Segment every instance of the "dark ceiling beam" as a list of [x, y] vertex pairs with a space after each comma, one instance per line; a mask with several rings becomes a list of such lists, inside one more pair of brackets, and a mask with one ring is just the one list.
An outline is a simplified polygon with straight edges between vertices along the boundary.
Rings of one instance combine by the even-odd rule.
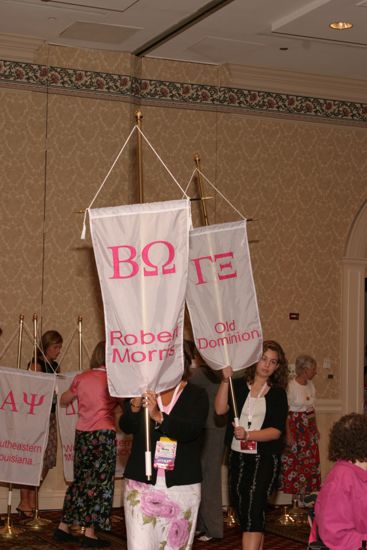
[[180, 34], [200, 21], [206, 18], [235, 0], [212, 0], [206, 4], [201, 8], [192, 14], [150, 40], [134, 51], [132, 53], [133, 55], [142, 57], [143, 56], [165, 43], [174, 37]]

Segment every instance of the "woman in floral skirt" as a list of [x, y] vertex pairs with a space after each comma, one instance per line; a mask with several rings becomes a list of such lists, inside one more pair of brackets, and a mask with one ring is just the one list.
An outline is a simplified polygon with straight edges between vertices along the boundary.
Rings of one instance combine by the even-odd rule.
[[[200, 457], [202, 434], [208, 412], [208, 398], [205, 390], [190, 384], [186, 379], [191, 360], [185, 353], [185, 373], [181, 382], [175, 387], [157, 395], [153, 392], [146, 392], [142, 398], [136, 397], [125, 403], [123, 416], [120, 421], [120, 426], [123, 431], [134, 435], [132, 449], [125, 471], [124, 506], [128, 545], [128, 550], [179, 550], [187, 550], [191, 548], [194, 536], [197, 515], [200, 502], [200, 485], [202, 478]], [[153, 463], [151, 479], [148, 481], [145, 474], [145, 440], [144, 407], [148, 408], [151, 421], [151, 443]]]
[[70, 526], [75, 523], [85, 527], [85, 535], [82, 542], [83, 547], [97, 548], [109, 546], [109, 541], [97, 538], [95, 534], [95, 527], [105, 530], [110, 530], [110, 515], [112, 507], [116, 458], [116, 450], [115, 439], [116, 435], [114, 410], [120, 400], [109, 396], [105, 363], [105, 342], [100, 342], [96, 347], [91, 358], [90, 369], [79, 374], [75, 377], [69, 389], [61, 395], [60, 401], [62, 406], [66, 406], [74, 400], [78, 400], [79, 417], [76, 427], [74, 462], [74, 481], [68, 488], [65, 496], [61, 522], [54, 533], [54, 538], [61, 542], [77, 542], [77, 538], [70, 533]]
[[299, 504], [303, 505], [305, 497], [318, 492], [321, 484], [320, 473], [320, 462], [318, 442], [319, 438], [314, 405], [315, 397], [315, 387], [312, 380], [316, 374], [317, 368], [315, 359], [308, 355], [301, 355], [296, 358], [295, 364], [296, 376], [288, 385], [288, 396], [289, 412], [287, 424], [287, 450], [282, 457], [281, 489], [284, 493], [292, 495], [299, 500]]

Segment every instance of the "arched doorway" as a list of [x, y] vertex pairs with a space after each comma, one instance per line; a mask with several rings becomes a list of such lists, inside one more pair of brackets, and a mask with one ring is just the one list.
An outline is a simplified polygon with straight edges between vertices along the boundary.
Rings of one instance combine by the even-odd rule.
[[363, 403], [364, 399], [363, 392], [364, 341], [365, 307], [365, 279], [367, 275], [367, 200], [358, 212], [349, 233], [345, 250], [345, 255], [342, 261], [341, 346], [341, 385], [342, 413], [355, 412], [363, 412]]

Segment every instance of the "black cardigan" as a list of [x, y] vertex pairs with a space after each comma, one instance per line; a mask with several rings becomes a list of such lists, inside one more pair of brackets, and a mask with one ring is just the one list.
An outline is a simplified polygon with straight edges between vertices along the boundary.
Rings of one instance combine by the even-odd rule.
[[[264, 420], [261, 429], [270, 428], [275, 428], [282, 432], [282, 436], [277, 440], [273, 440], [265, 442], [258, 442], [257, 447], [259, 454], [281, 454], [284, 446], [283, 436], [285, 432], [286, 422], [288, 411], [288, 404], [286, 391], [282, 388], [278, 386], [271, 386], [268, 392], [265, 396], [266, 412]], [[241, 417], [241, 413], [249, 392], [247, 384], [243, 378], [233, 379], [233, 386], [237, 404], [239, 417]], [[232, 424], [233, 418], [233, 410], [231, 410], [230, 419], [226, 436], [226, 441], [227, 445], [231, 446], [233, 435], [233, 428]]]
[[187, 383], [169, 415], [163, 414], [164, 420], [156, 430], [155, 423], [151, 421], [152, 478], [148, 481], [145, 474], [145, 437], [144, 414], [143, 409], [136, 413], [132, 413], [129, 399], [124, 404], [124, 412], [119, 421], [120, 428], [126, 433], [134, 435], [131, 452], [124, 473], [125, 478], [152, 484], [156, 483], [157, 470], [153, 468], [153, 462], [156, 444], [160, 437], [165, 436], [178, 441], [177, 446], [174, 470], [165, 471], [167, 487], [190, 484], [201, 482], [202, 478], [200, 455], [201, 454], [202, 434], [208, 412], [208, 398], [206, 393], [203, 389]]

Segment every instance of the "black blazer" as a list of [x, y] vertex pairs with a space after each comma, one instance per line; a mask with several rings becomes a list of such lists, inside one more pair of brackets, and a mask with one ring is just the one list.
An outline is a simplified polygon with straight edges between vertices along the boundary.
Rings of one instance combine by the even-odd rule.
[[[281, 454], [284, 446], [283, 436], [285, 432], [288, 413], [288, 404], [286, 391], [282, 388], [278, 386], [271, 386], [268, 392], [265, 396], [266, 412], [264, 420], [261, 429], [272, 427], [278, 429], [283, 435], [277, 440], [273, 440], [265, 442], [258, 442], [257, 448], [259, 454]], [[243, 378], [238, 378], [233, 380], [233, 386], [238, 408], [238, 414], [240, 416], [249, 392], [247, 384]], [[229, 422], [226, 437], [226, 443], [230, 448], [233, 436], [233, 428], [232, 424], [233, 418], [233, 410], [231, 405], [231, 413], [229, 416]]]
[[178, 441], [174, 470], [165, 472], [167, 487], [197, 483], [202, 481], [201, 463], [200, 459], [203, 429], [205, 425], [209, 407], [207, 394], [203, 389], [187, 383], [169, 415], [163, 414], [164, 420], [156, 429], [153, 420], [151, 423], [152, 479], [148, 481], [145, 474], [145, 437], [144, 414], [143, 409], [136, 413], [132, 413], [129, 400], [124, 402], [124, 412], [119, 421], [120, 428], [126, 433], [134, 435], [131, 452], [124, 473], [125, 478], [152, 484], [156, 483], [157, 470], [153, 468], [153, 462], [156, 443], [162, 435]]

